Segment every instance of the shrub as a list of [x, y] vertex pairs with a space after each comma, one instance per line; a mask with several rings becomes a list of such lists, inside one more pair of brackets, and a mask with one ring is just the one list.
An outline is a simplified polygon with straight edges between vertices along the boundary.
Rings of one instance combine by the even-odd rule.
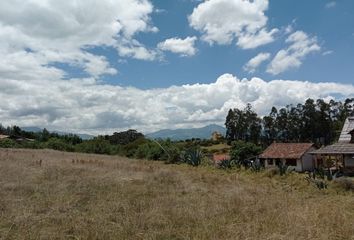
[[157, 160], [161, 160], [161, 158], [164, 153], [163, 149], [157, 144], [152, 142], [148, 142], [138, 146], [135, 152], [135, 157], [141, 159]]
[[3, 148], [14, 148], [19, 147], [19, 144], [15, 141], [11, 139], [4, 139], [0, 141], [0, 147]]
[[288, 168], [290, 167], [286, 165], [286, 164], [280, 163], [278, 166], [280, 176], [287, 175], [285, 174], [292, 172], [290, 171], [294, 171], [290, 168]]
[[188, 149], [188, 150], [181, 153], [181, 161], [190, 165], [194, 166], [198, 166], [201, 164], [202, 160], [202, 151], [198, 148], [191, 148], [193, 149]]
[[112, 145], [110, 145], [109, 141], [100, 138], [96, 138], [92, 140], [84, 141], [83, 143], [75, 145], [75, 151], [80, 152], [88, 153], [103, 154], [111, 154], [112, 152], [112, 148], [111, 150]]
[[241, 141], [237, 141], [232, 143], [232, 146], [230, 154], [231, 155], [231, 159], [234, 160], [237, 166], [243, 166], [247, 168], [251, 166], [251, 162], [250, 159], [259, 155], [262, 149], [258, 146], [252, 143], [245, 142]]
[[56, 138], [51, 138], [45, 143], [45, 147], [56, 150], [61, 151], [74, 151], [74, 147], [71, 145], [66, 143], [64, 140]]
[[233, 160], [232, 160], [227, 159], [223, 160], [217, 162], [217, 167], [223, 169], [231, 169], [235, 164]]
[[139, 148], [139, 146], [149, 142], [150, 141], [144, 138], [139, 138], [134, 141], [128, 144], [123, 146], [123, 154], [127, 157], [135, 157], [137, 149]]

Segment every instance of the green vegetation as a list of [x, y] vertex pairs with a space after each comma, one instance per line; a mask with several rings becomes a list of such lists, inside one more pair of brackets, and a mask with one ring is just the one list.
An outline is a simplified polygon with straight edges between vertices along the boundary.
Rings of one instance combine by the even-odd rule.
[[239, 140], [247, 142], [252, 142], [258, 145], [266, 146], [270, 145], [273, 141], [284, 142], [312, 142], [321, 145], [327, 145], [337, 140], [338, 136], [346, 118], [354, 113], [354, 98], [350, 99], [346, 99], [343, 103], [332, 100], [328, 103], [321, 99], [316, 100], [309, 99], [303, 104], [289, 105], [284, 108], [278, 109], [274, 107], [270, 111], [269, 115], [262, 118], [259, 117], [250, 104], [244, 110], [236, 109], [230, 109], [226, 118], [225, 124], [227, 129], [226, 136], [229, 143], [233, 141]]
[[248, 142], [238, 141], [236, 141], [232, 143], [231, 153], [230, 151], [230, 153], [231, 159], [235, 161], [235, 164], [239, 167], [243, 166], [247, 168], [252, 166], [251, 165], [251, 159], [255, 160], [256, 157], [261, 153], [262, 149], [262, 148], [252, 143]]
[[191, 148], [181, 153], [181, 161], [195, 167], [199, 166], [202, 162], [203, 155], [201, 150], [198, 148]]

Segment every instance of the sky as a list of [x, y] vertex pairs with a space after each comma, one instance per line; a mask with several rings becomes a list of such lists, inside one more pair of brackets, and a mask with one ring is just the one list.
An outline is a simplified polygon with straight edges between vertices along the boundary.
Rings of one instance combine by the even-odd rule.
[[341, 100], [354, 96], [354, 1], [350, 0], [280, 0], [77, 0], [73, 1], [39, 0], [2, 0], [0, 4], [0, 122], [4, 125], [35, 126], [60, 131], [96, 134], [107, 134], [132, 128], [145, 133], [168, 128], [174, 129], [178, 128], [199, 127], [214, 123], [223, 125], [229, 108], [242, 108], [249, 102], [260, 115], [268, 114], [272, 106], [281, 107], [291, 104], [302, 103], [308, 98], [316, 98]]

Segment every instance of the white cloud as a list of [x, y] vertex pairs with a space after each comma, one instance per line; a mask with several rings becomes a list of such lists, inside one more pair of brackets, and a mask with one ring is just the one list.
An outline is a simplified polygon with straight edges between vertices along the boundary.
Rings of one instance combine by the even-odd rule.
[[297, 31], [293, 33], [286, 39], [286, 43], [291, 44], [287, 49], [283, 49], [278, 52], [267, 68], [267, 72], [276, 75], [292, 68], [296, 68], [300, 67], [304, 58], [309, 54], [315, 52], [320, 51], [321, 47], [319, 46], [316, 37], [309, 37], [305, 32], [301, 31]]
[[215, 43], [222, 44], [231, 44], [235, 39], [238, 46], [244, 49], [254, 48], [274, 41], [274, 36], [278, 31], [278, 29], [267, 30], [266, 26], [267, 22], [267, 18], [264, 13], [268, 8], [268, 0], [256, 0], [252, 1], [248, 0], [209, 0], [199, 4], [193, 11], [193, 12], [189, 17], [190, 26], [203, 33], [202, 38], [205, 41], [211, 44]]
[[323, 52], [322, 55], [325, 56], [333, 54], [334, 51], [330, 50]]
[[270, 53], [259, 53], [259, 54], [248, 61], [243, 68], [246, 71], [250, 73], [254, 73], [259, 66], [265, 61], [269, 59], [271, 57]]
[[[85, 79], [57, 80], [53, 79], [49, 80], [40, 78], [29, 81], [1, 78], [0, 99], [0, 119], [4, 125], [15, 124], [22, 126], [37, 126], [66, 131], [94, 133], [109, 133], [130, 128], [135, 128], [141, 131], [148, 132], [163, 128], [194, 127], [202, 126], [211, 123], [223, 124], [228, 110], [235, 107], [243, 108], [249, 101], [260, 114], [267, 114], [273, 105], [278, 107], [293, 103], [303, 102], [308, 98], [323, 98], [328, 99], [339, 94], [344, 97], [353, 97], [354, 86], [336, 83], [314, 83], [299, 81], [279, 80], [265, 81], [259, 78], [245, 79], [240, 79], [230, 74], [223, 74], [214, 83], [173, 86], [166, 88], [144, 90], [131, 87], [122, 87], [102, 84], [91, 78]], [[52, 74], [54, 79], [56, 74]]]
[[158, 48], [164, 51], [168, 51], [179, 54], [182, 56], [191, 56], [195, 55], [196, 51], [197, 51], [194, 45], [197, 38], [195, 37], [188, 37], [184, 39], [176, 38], [171, 38], [159, 43]]
[[[96, 47], [109, 47], [115, 49], [120, 56], [149, 60], [155, 59], [156, 54], [153, 50], [149, 50], [133, 38], [137, 33], [146, 32], [156, 32], [157, 28], [150, 23], [150, 15], [153, 11], [153, 5], [147, 0], [127, 0], [109, 1], [85, 0], [72, 1], [38, 0], [25, 1], [13, 0], [13, 1], [0, 1], [0, 49], [2, 74], [8, 74], [11, 69], [29, 68], [26, 74], [33, 73], [38, 73], [42, 75], [49, 71], [63, 74], [59, 69], [55, 69], [55, 63], [62, 63], [81, 68], [93, 77], [98, 77], [103, 74], [116, 74], [117, 70], [112, 68], [105, 57], [94, 54], [90, 50]], [[26, 66], [22, 64], [24, 60], [16, 57], [21, 56], [30, 61]], [[20, 78], [25, 71], [18, 72]], [[10, 64], [10, 70], [6, 70]]]
[[336, 2], [335, 1], [331, 1], [331, 2], [326, 3], [325, 8], [332, 8], [336, 6]]

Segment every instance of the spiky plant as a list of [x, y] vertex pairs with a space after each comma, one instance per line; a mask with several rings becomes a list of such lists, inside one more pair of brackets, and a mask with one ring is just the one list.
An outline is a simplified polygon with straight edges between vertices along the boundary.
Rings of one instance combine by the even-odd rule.
[[192, 148], [194, 149], [189, 149], [181, 153], [181, 158], [182, 162], [184, 162], [190, 165], [195, 166], [199, 166], [201, 163], [203, 155], [201, 150], [197, 148]]
[[281, 163], [278, 165], [279, 173], [281, 176], [282, 176], [286, 174], [289, 170], [288, 171], [288, 166], [285, 164]]
[[226, 169], [231, 169], [235, 164], [233, 160], [228, 159], [224, 159], [224, 160], [218, 162], [217, 164], [219, 168]]

